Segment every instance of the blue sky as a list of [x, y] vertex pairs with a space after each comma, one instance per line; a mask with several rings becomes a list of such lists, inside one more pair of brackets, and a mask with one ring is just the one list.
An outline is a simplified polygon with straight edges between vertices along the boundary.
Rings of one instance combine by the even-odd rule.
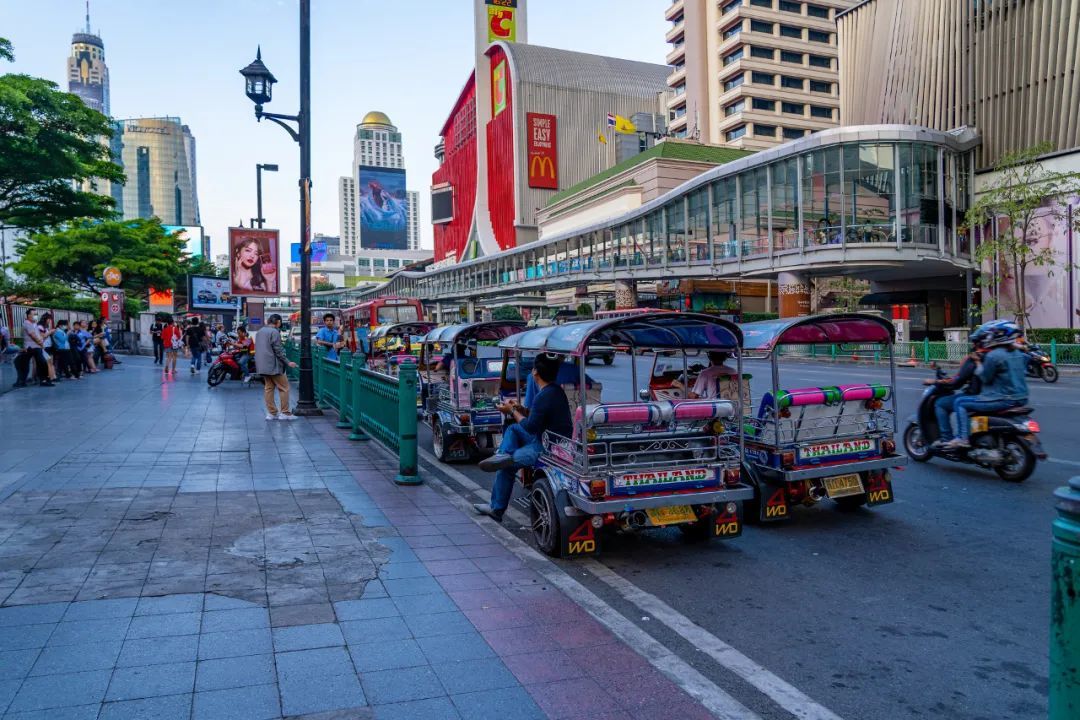
[[[199, 202], [203, 224], [213, 239], [214, 253], [223, 251], [227, 227], [255, 216], [255, 163], [279, 163], [282, 172], [264, 175], [264, 212], [269, 226], [281, 228], [283, 243], [298, 240], [298, 150], [283, 130], [267, 123], [257, 124], [237, 71], [253, 59], [256, 45], [261, 43], [264, 60], [279, 81], [268, 110], [290, 114], [297, 110], [298, 78], [297, 1], [291, 0], [91, 0], [91, 25], [103, 38], [110, 73], [112, 110], [115, 117], [179, 115], [197, 137]], [[313, 85], [313, 230], [338, 235], [337, 178], [350, 172], [354, 126], [369, 109], [385, 111], [403, 134], [409, 188], [421, 192], [423, 245], [431, 247], [427, 192], [436, 163], [432, 153], [440, 127], [472, 68], [472, 3], [467, 0], [313, 0], [312, 35]], [[665, 0], [534, 0], [529, 5], [529, 39], [534, 44], [664, 63]], [[0, 64], [0, 72], [15, 71], [48, 78], [66, 87], [65, 74], [71, 34], [84, 26], [83, 0], [0, 0], [0, 35], [13, 41], [17, 62]]]

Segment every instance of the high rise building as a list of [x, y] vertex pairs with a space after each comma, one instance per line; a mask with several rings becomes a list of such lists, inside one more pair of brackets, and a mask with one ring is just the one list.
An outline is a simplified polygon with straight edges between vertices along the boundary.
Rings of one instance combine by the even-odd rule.
[[195, 156], [195, 140], [189, 128], [176, 117], [159, 117], [119, 120], [114, 123], [114, 133], [111, 144], [114, 161], [122, 166], [126, 175], [126, 183], [111, 183], [104, 191], [116, 200], [116, 209], [126, 219], [158, 217], [165, 225], [186, 226], [198, 226], [200, 222], [196, 183]]
[[110, 115], [109, 84], [108, 70], [105, 59], [103, 42], [99, 35], [93, 33], [90, 25], [89, 2], [87, 2], [85, 31], [73, 34], [70, 55], [67, 61], [68, 84], [69, 92], [80, 97], [86, 105], [106, 115]]
[[418, 194], [406, 192], [402, 137], [387, 115], [376, 110], [366, 114], [357, 128], [353, 141], [352, 176], [339, 178], [339, 219], [343, 255], [356, 256], [361, 248], [403, 249], [414, 250], [419, 248]]
[[838, 125], [837, 51], [835, 15], [855, 4], [853, 0], [676, 0], [664, 12], [670, 26], [665, 38], [672, 48], [666, 58], [671, 70], [667, 83], [675, 94], [668, 102], [669, 129], [674, 136], [751, 150], [764, 148]]

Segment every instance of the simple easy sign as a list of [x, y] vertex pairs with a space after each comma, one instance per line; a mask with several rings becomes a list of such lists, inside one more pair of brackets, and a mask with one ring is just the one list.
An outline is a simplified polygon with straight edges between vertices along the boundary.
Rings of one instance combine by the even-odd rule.
[[527, 113], [526, 117], [528, 178], [529, 187], [555, 190], [559, 189], [558, 178], [557, 121], [555, 115], [536, 113]]

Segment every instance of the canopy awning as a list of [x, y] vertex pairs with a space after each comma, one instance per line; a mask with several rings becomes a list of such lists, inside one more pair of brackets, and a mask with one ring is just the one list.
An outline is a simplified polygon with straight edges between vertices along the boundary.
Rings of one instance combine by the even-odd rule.
[[534, 329], [502, 340], [499, 344], [500, 348], [579, 355], [585, 354], [590, 346], [623, 346], [664, 350], [681, 350], [698, 349], [734, 352], [742, 345], [742, 334], [737, 325], [721, 318], [705, 314], [672, 312], [668, 313], [652, 313], [602, 320], [575, 322]]
[[525, 321], [488, 321], [482, 322], [451, 325], [432, 329], [424, 338], [424, 343], [465, 343], [471, 341], [498, 341], [515, 334], [523, 332], [526, 327]]
[[404, 336], [416, 336], [425, 335], [437, 327], [437, 323], [424, 321], [416, 322], [400, 323], [380, 326], [371, 331], [369, 335], [370, 339], [376, 339], [385, 337]]
[[895, 336], [895, 330], [891, 322], [879, 316], [865, 313], [850, 313], [844, 314], [820, 315], [745, 323], [740, 326], [744, 336], [744, 349], [750, 351], [769, 352], [778, 345], [792, 344], [801, 345], [812, 344], [891, 343]]

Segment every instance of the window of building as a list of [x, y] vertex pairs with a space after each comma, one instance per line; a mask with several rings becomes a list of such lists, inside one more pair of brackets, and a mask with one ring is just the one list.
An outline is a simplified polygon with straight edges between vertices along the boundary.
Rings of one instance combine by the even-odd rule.
[[754, 135], [758, 137], [776, 137], [777, 127], [774, 125], [770, 125], [758, 123], [754, 123]]
[[781, 61], [784, 62], [798, 64], [802, 65], [803, 59], [803, 54], [795, 52], [781, 50]]
[[811, 4], [807, 4], [807, 16], [824, 19], [829, 19], [829, 8]]
[[722, 35], [725, 40], [736, 36], [740, 34], [742, 30], [742, 24], [743, 23], [739, 22], [727, 28], [723, 31]]
[[753, 6], [769, 8], [772, 9], [772, 0], [751, 0], [750, 4]]
[[763, 58], [771, 60], [775, 58], [775, 49], [757, 46], [751, 46], [750, 51], [751, 57], [758, 58]]
[[672, 72], [679, 72], [685, 68], [685, 60], [679, 60], [675, 64], [671, 66]]
[[680, 13], [680, 14], [670, 20], [672, 29], [680, 24], [684, 21], [684, 15]]
[[732, 0], [722, 6], [721, 11], [722, 15], [731, 12], [737, 8], [742, 4], [742, 0]]
[[780, 27], [780, 36], [789, 38], [802, 39], [802, 28], [800, 27], [781, 24]]
[[805, 105], [800, 103], [783, 102], [781, 108], [783, 113], [802, 115], [805, 113]]
[[746, 134], [746, 126], [744, 125], [733, 129], [726, 132], [726, 140], [731, 141], [735, 140], [742, 137]]
[[752, 72], [752, 82], [756, 84], [771, 85], [775, 85], [775, 75], [773, 74], [758, 72]]
[[804, 89], [804, 81], [802, 78], [798, 78], [784, 75], [786, 76], [781, 76], [781, 87], [792, 89]]
[[806, 131], [800, 128], [791, 128], [785, 127], [783, 130], [783, 135], [784, 139], [795, 139], [800, 138], [804, 136]]
[[757, 20], [751, 20], [751, 31], [769, 34], [773, 34], [773, 23]]
[[831, 94], [832, 90], [832, 86], [830, 82], [811, 80], [810, 83], [810, 91], [815, 92]]
[[793, 2], [790, 0], [779, 0], [779, 9], [782, 11], [801, 14], [801, 3], [797, 2]]
[[812, 105], [811, 104], [810, 109], [811, 116], [816, 118], [833, 119], [833, 113], [832, 108], [820, 106]]
[[743, 49], [739, 47], [739, 49], [727, 55], [723, 59], [723, 64], [726, 66], [731, 64], [743, 58]]
[[777, 101], [760, 98], [753, 98], [752, 103], [752, 108], [756, 110], [775, 111]]
[[809, 56], [809, 64], [814, 67], [828, 68], [831, 69], [832, 63], [830, 57], [811, 54]]
[[685, 83], [681, 83], [673, 87], [674, 93], [676, 96], [681, 95], [685, 93], [686, 87]]
[[724, 107], [724, 112], [727, 117], [744, 111], [745, 107], [745, 100], [740, 100]]
[[808, 40], [814, 42], [829, 44], [830, 40], [830, 33], [822, 31], [812, 30], [808, 30]]
[[686, 138], [687, 134], [687, 128], [684, 127], [672, 133], [672, 136], [676, 138]]
[[391, 269], [398, 269], [401, 265], [401, 261], [395, 258], [387, 259], [387, 267]]
[[725, 82], [724, 87], [725, 91], [731, 90], [743, 84], [744, 80], [744, 74], [740, 74], [731, 78]]
[[385, 262], [386, 262], [384, 258], [374, 258], [374, 267], [377, 269], [385, 269]]
[[371, 258], [365, 257], [359, 257], [357, 260], [358, 267], [368, 269], [371, 267]]

